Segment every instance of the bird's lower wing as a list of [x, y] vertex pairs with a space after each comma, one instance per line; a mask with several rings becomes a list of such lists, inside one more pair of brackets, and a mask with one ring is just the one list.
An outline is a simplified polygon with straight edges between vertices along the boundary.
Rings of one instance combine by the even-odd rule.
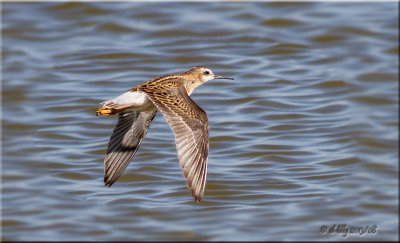
[[148, 96], [151, 100], [163, 114], [166, 118], [175, 135], [176, 146], [180, 163], [189, 188], [196, 202], [200, 202], [204, 192], [206, 180], [209, 143], [208, 142], [208, 122], [207, 115], [188, 95], [184, 87], [158, 91], [150, 91], [146, 92]]
[[117, 180], [129, 163], [139, 147], [143, 139], [146, 134], [153, 119], [157, 112], [158, 111], [138, 112], [132, 111], [130, 112], [123, 112], [119, 113], [118, 122], [114, 130], [109, 142], [106, 156], [104, 161], [105, 167], [104, 174], [105, 172], [104, 180], [105, 186], [109, 187]]

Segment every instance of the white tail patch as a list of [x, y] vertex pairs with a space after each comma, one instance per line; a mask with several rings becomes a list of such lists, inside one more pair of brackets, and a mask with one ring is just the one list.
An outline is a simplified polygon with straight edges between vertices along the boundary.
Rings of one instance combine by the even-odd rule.
[[154, 106], [153, 104], [144, 92], [138, 91], [132, 92], [128, 91], [115, 98], [110, 100], [104, 101], [100, 104], [102, 104], [104, 108], [112, 108], [116, 109], [121, 108], [126, 108], [130, 107], [137, 111], [148, 110], [149, 108]]

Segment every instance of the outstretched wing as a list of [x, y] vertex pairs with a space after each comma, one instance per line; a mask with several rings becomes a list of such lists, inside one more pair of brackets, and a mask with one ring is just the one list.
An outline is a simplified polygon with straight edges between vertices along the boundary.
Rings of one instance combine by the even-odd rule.
[[157, 111], [139, 112], [132, 111], [130, 112], [123, 112], [119, 113], [118, 122], [109, 141], [107, 152], [104, 162], [105, 166], [105, 173], [104, 180], [105, 186], [109, 187], [117, 180], [129, 163], [139, 147], [148, 130], [151, 123]]
[[207, 115], [188, 95], [184, 86], [178, 88], [164, 89], [162, 91], [154, 90], [144, 90], [152, 101], [163, 114], [166, 118], [175, 135], [176, 146], [180, 163], [189, 188], [196, 202], [200, 202], [204, 192], [206, 180], [209, 143], [208, 136], [208, 120]]

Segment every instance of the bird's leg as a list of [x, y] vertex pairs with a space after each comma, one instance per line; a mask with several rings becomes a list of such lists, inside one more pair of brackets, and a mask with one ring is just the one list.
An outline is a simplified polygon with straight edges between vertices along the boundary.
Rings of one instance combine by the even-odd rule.
[[96, 112], [96, 114], [97, 116], [102, 115], [106, 115], [115, 114], [115, 113], [114, 109], [110, 108], [99, 108]]

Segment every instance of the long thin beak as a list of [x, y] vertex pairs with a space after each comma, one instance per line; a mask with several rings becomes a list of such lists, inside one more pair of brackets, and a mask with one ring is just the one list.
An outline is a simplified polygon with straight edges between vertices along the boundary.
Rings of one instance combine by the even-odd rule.
[[214, 79], [226, 79], [235, 80], [233, 78], [220, 76], [218, 75], [214, 75]]

